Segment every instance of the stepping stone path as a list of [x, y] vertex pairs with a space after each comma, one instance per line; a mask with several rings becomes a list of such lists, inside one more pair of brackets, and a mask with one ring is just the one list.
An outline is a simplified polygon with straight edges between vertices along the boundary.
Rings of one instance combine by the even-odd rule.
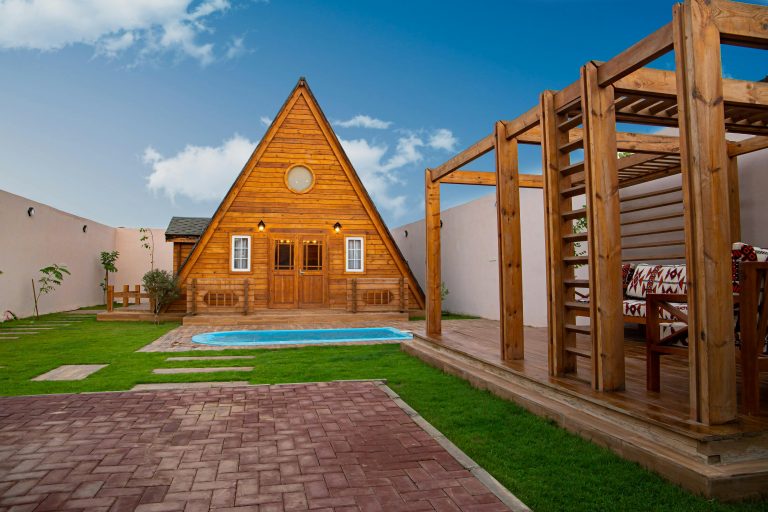
[[82, 380], [94, 373], [108, 366], [107, 364], [92, 364], [88, 365], [64, 365], [31, 379], [34, 381], [67, 381]]
[[131, 390], [132, 391], [168, 390], [171, 389], [184, 389], [184, 390], [192, 388], [197, 389], [205, 389], [223, 387], [229, 387], [250, 386], [249, 381], [232, 381], [228, 382], [206, 382], [184, 383], [164, 383], [142, 384], [135, 385]]
[[231, 360], [250, 359], [254, 359], [256, 356], [201, 356], [197, 357], [170, 357], [165, 360], [168, 361], [194, 361], [201, 360], [199, 361], [208, 360]]
[[154, 369], [153, 374], [182, 374], [205, 373], [211, 373], [235, 371], [240, 371], [245, 372], [252, 371], [254, 367], [203, 367], [199, 368], [168, 368]]

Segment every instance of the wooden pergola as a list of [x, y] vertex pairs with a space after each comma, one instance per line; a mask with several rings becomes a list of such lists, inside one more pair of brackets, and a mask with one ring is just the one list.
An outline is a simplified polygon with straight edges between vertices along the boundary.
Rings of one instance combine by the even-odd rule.
[[[653, 253], [653, 244], [633, 246], [650, 250], [636, 260], [684, 260], [687, 265], [691, 420], [710, 425], [726, 423], [737, 417], [735, 348], [732, 303], [730, 246], [740, 235], [737, 156], [768, 147], [768, 83], [726, 79], [721, 76], [721, 43], [768, 50], [768, 7], [721, 0], [689, 0], [673, 7], [673, 21], [605, 63], [590, 61], [580, 69], [580, 80], [559, 91], [544, 91], [535, 107], [514, 120], [496, 122], [494, 132], [439, 166], [426, 171], [425, 182], [427, 278], [426, 335], [437, 340], [441, 336], [440, 261], [440, 183], [496, 185], [499, 235], [500, 305], [500, 349], [503, 362], [524, 358], [524, 344], [519, 189], [531, 177], [518, 173], [518, 144], [534, 144], [542, 147], [547, 257], [549, 372], [555, 377], [574, 372], [577, 357], [592, 362], [591, 386], [598, 391], [622, 390], [625, 386], [622, 266], [621, 188], [682, 173], [684, 238], [664, 244], [678, 246], [679, 254]], [[618, 132], [616, 122], [679, 128], [679, 136]], [[495, 149], [496, 173], [462, 170], [465, 165]], [[674, 72], [643, 67], [671, 50], [675, 54]], [[589, 336], [592, 350], [577, 349], [575, 336]], [[726, 142], [726, 132], [751, 135], [740, 142]], [[588, 230], [575, 233], [573, 222], [584, 217]], [[577, 278], [574, 268], [582, 264], [589, 268], [587, 278]], [[576, 301], [575, 290], [588, 290], [589, 301]], [[578, 253], [579, 244], [587, 244], [586, 256]], [[578, 317], [589, 317], [589, 325], [577, 322]], [[617, 152], [632, 153], [620, 159]]]

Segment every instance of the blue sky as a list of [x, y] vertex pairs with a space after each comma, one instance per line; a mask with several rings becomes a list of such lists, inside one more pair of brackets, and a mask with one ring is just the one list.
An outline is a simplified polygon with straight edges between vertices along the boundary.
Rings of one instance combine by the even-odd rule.
[[[579, 66], [591, 59], [606, 60], [671, 19], [672, 1], [620, 2], [463, 2], [451, 1], [427, 2], [195, 0], [0, 0], [0, 188], [112, 225], [164, 227], [172, 215], [210, 216], [299, 77], [305, 76], [390, 227], [423, 217], [423, 172], [491, 132], [495, 120], [514, 118], [534, 105], [542, 89], [560, 89], [578, 78]], [[753, 50], [728, 48], [723, 55], [725, 73], [736, 78], [759, 79], [768, 73], [768, 59]], [[444, 186], [443, 203], [447, 207], [492, 191], [481, 187]], [[522, 152], [523, 171], [539, 172], [539, 151], [529, 147]], [[472, 168], [492, 170], [493, 161], [486, 157]], [[670, 69], [671, 55], [653, 65]]]

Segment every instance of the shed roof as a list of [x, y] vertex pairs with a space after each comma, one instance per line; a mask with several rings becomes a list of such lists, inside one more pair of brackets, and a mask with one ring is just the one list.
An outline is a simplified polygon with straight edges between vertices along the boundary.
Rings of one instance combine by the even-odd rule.
[[210, 221], [210, 218], [194, 217], [179, 217], [173, 216], [166, 230], [166, 238], [171, 237], [200, 237], [205, 230]]

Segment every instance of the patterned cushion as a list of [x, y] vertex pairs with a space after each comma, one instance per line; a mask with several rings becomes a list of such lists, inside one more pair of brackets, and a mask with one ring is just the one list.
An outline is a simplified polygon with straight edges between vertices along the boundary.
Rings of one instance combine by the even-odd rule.
[[623, 288], [626, 289], [630, 283], [634, 274], [635, 269], [636, 265], [632, 263], [623, 263], [622, 266], [622, 278]]
[[733, 243], [732, 250], [732, 285], [734, 293], [740, 293], [740, 266], [741, 262], [750, 261], [756, 261], [761, 262], [768, 261], [768, 250], [757, 247], [741, 242]]
[[[645, 318], [647, 313], [647, 309], [646, 300], [642, 299], [625, 299], [623, 302], [623, 310], [625, 316]], [[660, 318], [664, 320], [674, 320], [673, 316], [666, 310], [662, 308], [659, 308]], [[688, 303], [669, 303], [674, 307], [687, 314], [688, 310]]]
[[[660, 329], [661, 339], [663, 339], [668, 336], [677, 332], [678, 332], [687, 327], [687, 324], [683, 322], [672, 322], [668, 323], [662, 323], [659, 325]], [[670, 343], [669, 346], [675, 346], [688, 347], [688, 339], [687, 337], [683, 339], [675, 341], [674, 343]]]
[[629, 284], [627, 287], [626, 294], [628, 298], [644, 299], [649, 294], [663, 293], [666, 294], [687, 294], [686, 273], [686, 269], [685, 265], [659, 265], [639, 264], [636, 268]]

